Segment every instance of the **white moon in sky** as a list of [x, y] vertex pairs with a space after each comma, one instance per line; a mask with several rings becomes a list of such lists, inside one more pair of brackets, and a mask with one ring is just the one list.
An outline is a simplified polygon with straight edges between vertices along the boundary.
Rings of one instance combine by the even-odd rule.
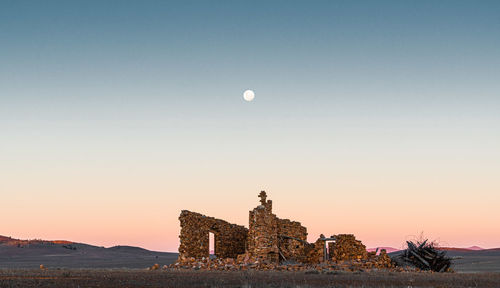
[[244, 100], [248, 101], [248, 102], [252, 101], [255, 97], [255, 95], [254, 91], [250, 90], [246, 90], [245, 92], [244, 90], [243, 96]]

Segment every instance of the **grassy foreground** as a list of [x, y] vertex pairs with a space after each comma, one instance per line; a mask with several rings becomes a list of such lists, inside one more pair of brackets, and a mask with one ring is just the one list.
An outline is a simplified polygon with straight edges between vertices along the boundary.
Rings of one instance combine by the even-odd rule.
[[324, 274], [317, 274], [310, 272], [243, 271], [237, 272], [203, 271], [149, 271], [126, 269], [94, 269], [84, 270], [78, 269], [44, 270], [0, 269], [0, 287], [131, 287], [253, 287], [374, 287], [500, 287], [500, 273], [446, 273], [442, 274], [432, 273], [378, 272], [335, 272]]

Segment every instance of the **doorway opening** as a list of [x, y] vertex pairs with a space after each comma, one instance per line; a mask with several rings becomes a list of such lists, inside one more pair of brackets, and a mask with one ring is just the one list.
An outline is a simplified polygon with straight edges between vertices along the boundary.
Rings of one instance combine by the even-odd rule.
[[[333, 251], [329, 251], [334, 248], [329, 246], [334, 246], [335, 240], [330, 238], [326, 240], [325, 239], [324, 246], [324, 260], [327, 261], [331, 259], [331, 255]], [[331, 244], [333, 245], [330, 245]]]
[[215, 259], [215, 236], [213, 232], [209, 232], [209, 258], [213, 259], [214, 257]]

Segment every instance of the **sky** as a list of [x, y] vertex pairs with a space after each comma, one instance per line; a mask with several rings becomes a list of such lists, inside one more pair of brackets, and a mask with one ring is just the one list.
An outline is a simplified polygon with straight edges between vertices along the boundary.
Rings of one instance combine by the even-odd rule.
[[[259, 204], [258, 192], [266, 190], [278, 217], [297, 220], [309, 229], [308, 241], [315, 241], [321, 235], [352, 233], [368, 247], [385, 246], [401, 248], [405, 241], [421, 233], [445, 246], [465, 247], [475, 245], [487, 248], [500, 247], [500, 58], [500, 1], [50, 1], [1, 1], [0, 6], [0, 198], [0, 234], [17, 238], [63, 239], [103, 246], [132, 245], [160, 251], [178, 251], [179, 214], [184, 208], [248, 227], [248, 211]], [[241, 96], [246, 89], [255, 90], [255, 100], [246, 103]]]

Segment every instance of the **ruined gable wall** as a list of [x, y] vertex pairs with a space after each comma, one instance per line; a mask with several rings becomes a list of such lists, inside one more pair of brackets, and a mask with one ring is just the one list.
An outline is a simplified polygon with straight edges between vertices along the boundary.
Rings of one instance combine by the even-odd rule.
[[215, 255], [219, 258], [237, 258], [238, 255], [244, 253], [245, 251], [248, 234], [248, 229], [242, 226], [233, 224], [220, 220], [215, 224], [214, 230], [215, 240]]
[[286, 260], [293, 260], [302, 261], [305, 257], [305, 244], [307, 240], [307, 227], [302, 226], [300, 222], [292, 221], [288, 219], [279, 219], [278, 217], [277, 222], [278, 223], [277, 227], [279, 242], [278, 246], [280, 251]]
[[236, 258], [238, 254], [244, 254], [248, 232], [248, 229], [239, 225], [229, 223], [223, 220], [210, 217], [197, 213], [183, 210], [179, 217], [181, 228], [180, 236], [179, 259], [184, 259], [190, 257], [198, 258], [209, 257], [209, 232], [214, 233], [215, 256], [222, 258]]

